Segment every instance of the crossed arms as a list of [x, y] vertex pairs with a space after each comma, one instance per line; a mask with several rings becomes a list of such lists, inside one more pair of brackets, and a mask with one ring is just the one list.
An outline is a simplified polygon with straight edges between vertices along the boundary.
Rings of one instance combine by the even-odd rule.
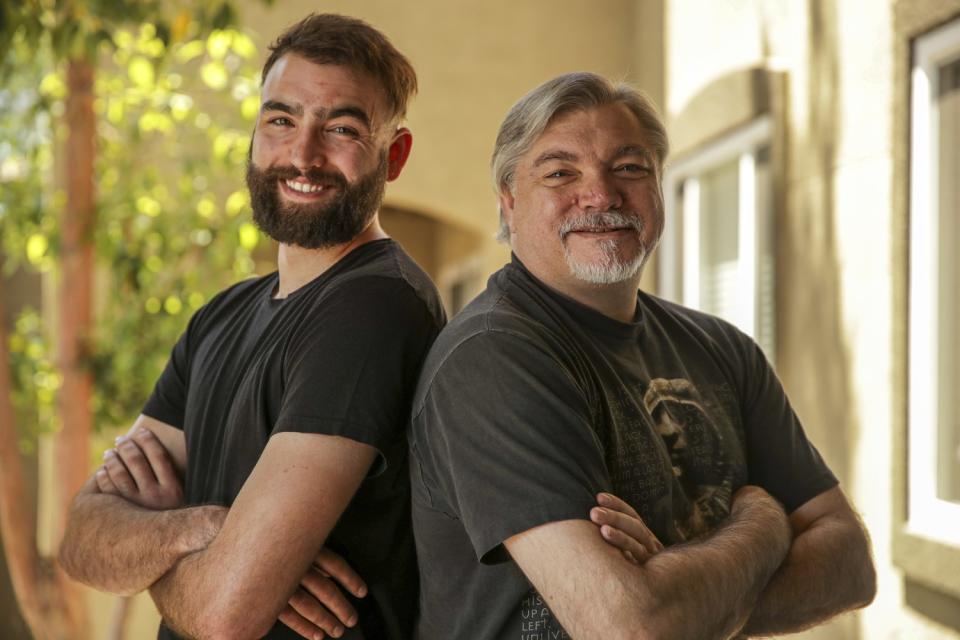
[[719, 528], [703, 539], [663, 550], [633, 510], [620, 501], [600, 495], [601, 506], [590, 513], [595, 524], [579, 519], [546, 524], [516, 535], [504, 541], [509, 552], [573, 638], [693, 639], [789, 633], [811, 627], [842, 611], [867, 604], [875, 593], [875, 578], [866, 534], [838, 487], [814, 497], [787, 517], [778, 503], [761, 488], [747, 486], [735, 495], [731, 515]]
[[[330, 618], [310, 621], [301, 614], [317, 609], [314, 597], [322, 600], [346, 622], [351, 619], [341, 595], [328, 592], [332, 585], [323, 573], [350, 573], [321, 551], [325, 539], [361, 483], [376, 454], [375, 448], [348, 439], [325, 435], [284, 432], [273, 436], [231, 508], [208, 506], [181, 508], [147, 509], [121, 497], [102, 492], [99, 485], [108, 486], [106, 476], [90, 478], [73, 503], [61, 549], [60, 562], [72, 577], [98, 588], [126, 595], [148, 588], [167, 624], [180, 634], [191, 637], [230, 638], [261, 637], [279, 618], [304, 636], [323, 637], [320, 625], [334, 636], [343, 630]], [[156, 482], [145, 482], [144, 502], [176, 504], [177, 471], [185, 466], [184, 434], [171, 426], [141, 415], [129, 432], [155, 475]], [[358, 597], [365, 591], [361, 581], [355, 575], [344, 583]], [[318, 556], [333, 563], [321, 571], [313, 565]], [[173, 458], [164, 464], [162, 448]], [[129, 451], [132, 441], [119, 445]]]

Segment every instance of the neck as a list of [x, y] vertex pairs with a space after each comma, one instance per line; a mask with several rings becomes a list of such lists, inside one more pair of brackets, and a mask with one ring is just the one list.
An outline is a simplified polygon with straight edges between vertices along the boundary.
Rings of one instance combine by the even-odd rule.
[[566, 282], [559, 286], [548, 283], [561, 293], [605, 315], [621, 322], [628, 323], [633, 321], [635, 315], [637, 302], [638, 279], [632, 279], [619, 283], [603, 285], [593, 284], [582, 282], [572, 283]]
[[378, 217], [374, 216], [370, 224], [349, 242], [319, 249], [310, 249], [288, 244], [280, 244], [278, 252], [278, 263], [279, 283], [276, 298], [285, 298], [326, 271], [357, 247], [372, 241], [388, 237], [379, 224]]

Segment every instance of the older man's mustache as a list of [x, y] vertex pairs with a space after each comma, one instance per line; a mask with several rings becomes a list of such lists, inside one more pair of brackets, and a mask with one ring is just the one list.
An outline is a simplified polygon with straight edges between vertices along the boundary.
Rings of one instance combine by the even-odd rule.
[[558, 230], [562, 239], [572, 232], [605, 232], [626, 229], [633, 229], [638, 233], [642, 232], [644, 225], [643, 220], [640, 216], [611, 211], [579, 215], [566, 219]]

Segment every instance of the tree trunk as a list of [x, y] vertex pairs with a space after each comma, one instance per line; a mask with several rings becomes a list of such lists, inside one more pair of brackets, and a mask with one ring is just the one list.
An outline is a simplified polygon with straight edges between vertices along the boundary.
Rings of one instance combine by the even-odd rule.
[[[60, 272], [58, 299], [58, 367], [63, 380], [58, 399], [60, 430], [54, 443], [57, 475], [57, 504], [55, 538], [59, 543], [72, 499], [89, 474], [90, 436], [93, 427], [91, 403], [93, 385], [88, 356], [92, 325], [92, 295], [94, 262], [93, 233], [95, 219], [94, 164], [96, 127], [93, 106], [93, 66], [85, 60], [73, 59], [67, 65], [68, 92], [65, 116], [69, 135], [64, 148], [67, 204], [61, 221]], [[84, 638], [87, 634], [86, 602], [82, 587], [66, 578], [61, 569], [56, 567], [56, 581], [62, 590], [72, 638]]]
[[41, 559], [36, 544], [36, 515], [30, 504], [19, 446], [14, 410], [12, 403], [12, 384], [9, 366], [8, 338], [3, 307], [4, 297], [4, 282], [0, 276], [0, 530], [12, 585], [24, 620], [37, 640], [57, 640], [71, 638], [71, 628], [63, 614], [65, 606], [48, 564]]

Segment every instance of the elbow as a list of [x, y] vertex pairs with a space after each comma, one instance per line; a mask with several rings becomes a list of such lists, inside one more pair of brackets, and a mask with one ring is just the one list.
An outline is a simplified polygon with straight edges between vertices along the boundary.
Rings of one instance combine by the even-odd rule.
[[851, 605], [851, 609], [857, 609], [865, 607], [872, 603], [875, 598], [877, 591], [877, 580], [876, 571], [872, 559], [868, 556], [853, 594], [853, 601]]
[[872, 555], [870, 541], [866, 531], [861, 528], [859, 532], [860, 536], [858, 553], [849, 555], [853, 558], [859, 558], [858, 566], [851, 567], [850, 575], [857, 576], [849, 591], [850, 595], [850, 601], [848, 609], [859, 609], [872, 603], [877, 593], [877, 575]]
[[201, 619], [197, 621], [200, 631], [199, 636], [213, 640], [254, 640], [264, 637], [271, 629], [279, 613], [269, 615], [262, 610], [263, 602], [243, 603], [240, 594], [223, 594], [223, 596], [218, 595], [217, 600], [205, 608]]

